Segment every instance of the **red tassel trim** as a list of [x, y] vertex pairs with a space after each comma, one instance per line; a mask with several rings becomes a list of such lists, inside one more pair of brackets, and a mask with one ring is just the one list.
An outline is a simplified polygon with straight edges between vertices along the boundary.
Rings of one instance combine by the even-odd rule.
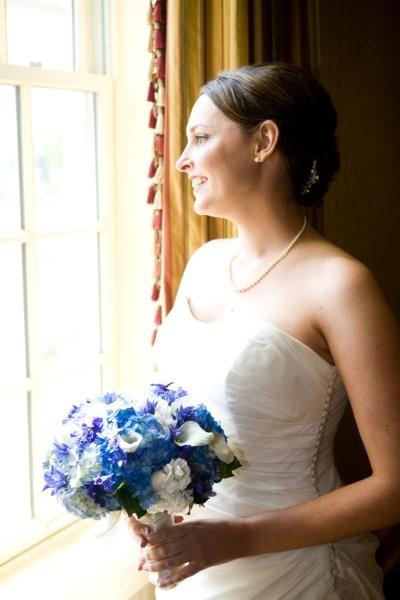
[[154, 177], [155, 174], [157, 169], [157, 162], [153, 159], [150, 164], [148, 172], [148, 177], [150, 178]]
[[157, 257], [161, 257], [162, 245], [162, 237], [158, 231], [155, 231], [154, 242], [154, 255]]
[[152, 301], [156, 301], [159, 299], [160, 291], [160, 287], [156, 282], [153, 286], [151, 295], [151, 299]]
[[155, 325], [159, 326], [162, 322], [162, 310], [161, 305], [159, 305], [156, 310], [154, 321]]
[[153, 34], [153, 47], [157, 50], [165, 48], [165, 42], [164, 31], [161, 29], [154, 29]]
[[156, 280], [160, 279], [161, 275], [161, 261], [159, 257], [157, 257], [154, 264], [154, 269], [153, 278]]
[[153, 81], [150, 81], [148, 91], [147, 97], [147, 101], [151, 102], [155, 102], [155, 90]]
[[157, 334], [157, 329], [155, 329], [152, 334], [151, 339], [151, 345], [153, 346], [156, 340]]
[[164, 136], [162, 135], [157, 135], [155, 138], [155, 152], [157, 156], [163, 156], [164, 154]]
[[155, 230], [161, 230], [162, 228], [162, 210], [155, 210], [153, 211], [152, 228]]
[[154, 202], [155, 194], [156, 190], [154, 185], [151, 185], [148, 191], [147, 204], [153, 204]]
[[157, 77], [160, 78], [165, 79], [165, 61], [164, 57], [160, 56], [155, 59], [155, 68]]
[[164, 9], [163, 2], [159, 1], [158, 3], [157, 1], [153, 9], [153, 21], [161, 23], [165, 23], [165, 14]]
[[155, 128], [157, 120], [157, 111], [155, 105], [151, 108], [150, 112], [148, 126], [150, 128]]

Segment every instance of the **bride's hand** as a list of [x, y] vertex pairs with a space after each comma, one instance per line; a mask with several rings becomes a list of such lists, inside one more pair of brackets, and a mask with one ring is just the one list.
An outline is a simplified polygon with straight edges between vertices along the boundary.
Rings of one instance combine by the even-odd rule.
[[145, 559], [141, 567], [148, 572], [172, 569], [172, 575], [167, 579], [163, 579], [160, 584], [161, 587], [172, 585], [194, 574], [203, 569], [241, 557], [240, 549], [245, 535], [245, 520], [238, 518], [228, 518], [230, 519], [207, 520], [194, 520], [186, 522], [174, 527], [167, 527], [146, 536], [147, 544], [140, 552]]
[[[139, 549], [138, 570], [142, 570], [146, 558], [143, 551], [144, 548], [147, 544], [147, 535], [151, 533], [151, 528], [146, 524], [139, 520], [134, 516], [130, 517], [125, 513], [128, 524], [134, 535], [136, 539]], [[173, 517], [176, 525], [183, 521], [184, 517], [177, 515]]]

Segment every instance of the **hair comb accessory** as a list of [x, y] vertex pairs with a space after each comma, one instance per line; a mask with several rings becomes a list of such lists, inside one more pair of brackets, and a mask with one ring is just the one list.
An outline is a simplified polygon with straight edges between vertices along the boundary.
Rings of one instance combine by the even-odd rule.
[[319, 179], [319, 177], [317, 169], [317, 161], [315, 158], [312, 162], [312, 164], [310, 172], [308, 179], [303, 186], [302, 190], [300, 191], [301, 195], [304, 195], [310, 192], [313, 186]]

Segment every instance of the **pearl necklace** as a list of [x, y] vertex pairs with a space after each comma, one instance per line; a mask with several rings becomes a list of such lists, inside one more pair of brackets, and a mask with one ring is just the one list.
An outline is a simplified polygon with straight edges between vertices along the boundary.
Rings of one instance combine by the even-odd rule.
[[253, 288], [264, 279], [271, 270], [288, 255], [291, 250], [295, 244], [299, 239], [303, 233], [307, 224], [307, 219], [304, 215], [304, 222], [300, 230], [291, 241], [289, 244], [267, 268], [258, 276], [256, 280], [249, 285], [244, 287], [238, 287], [235, 283], [233, 278], [232, 269], [232, 265], [235, 258], [237, 258], [238, 254], [233, 255], [230, 260], [229, 271], [230, 280], [235, 292], [238, 293], [243, 293], [248, 291]]

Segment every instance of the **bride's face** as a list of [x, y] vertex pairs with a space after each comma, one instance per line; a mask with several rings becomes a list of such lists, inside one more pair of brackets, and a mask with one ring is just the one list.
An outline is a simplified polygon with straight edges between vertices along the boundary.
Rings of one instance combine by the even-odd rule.
[[188, 143], [176, 164], [177, 169], [187, 174], [192, 184], [195, 201], [194, 206], [195, 213], [228, 218], [234, 215], [236, 211], [245, 208], [249, 195], [253, 190], [257, 165], [254, 161], [255, 151], [255, 145], [252, 136], [245, 133], [238, 124], [226, 117], [206, 95], [201, 95], [194, 105], [187, 126]]

